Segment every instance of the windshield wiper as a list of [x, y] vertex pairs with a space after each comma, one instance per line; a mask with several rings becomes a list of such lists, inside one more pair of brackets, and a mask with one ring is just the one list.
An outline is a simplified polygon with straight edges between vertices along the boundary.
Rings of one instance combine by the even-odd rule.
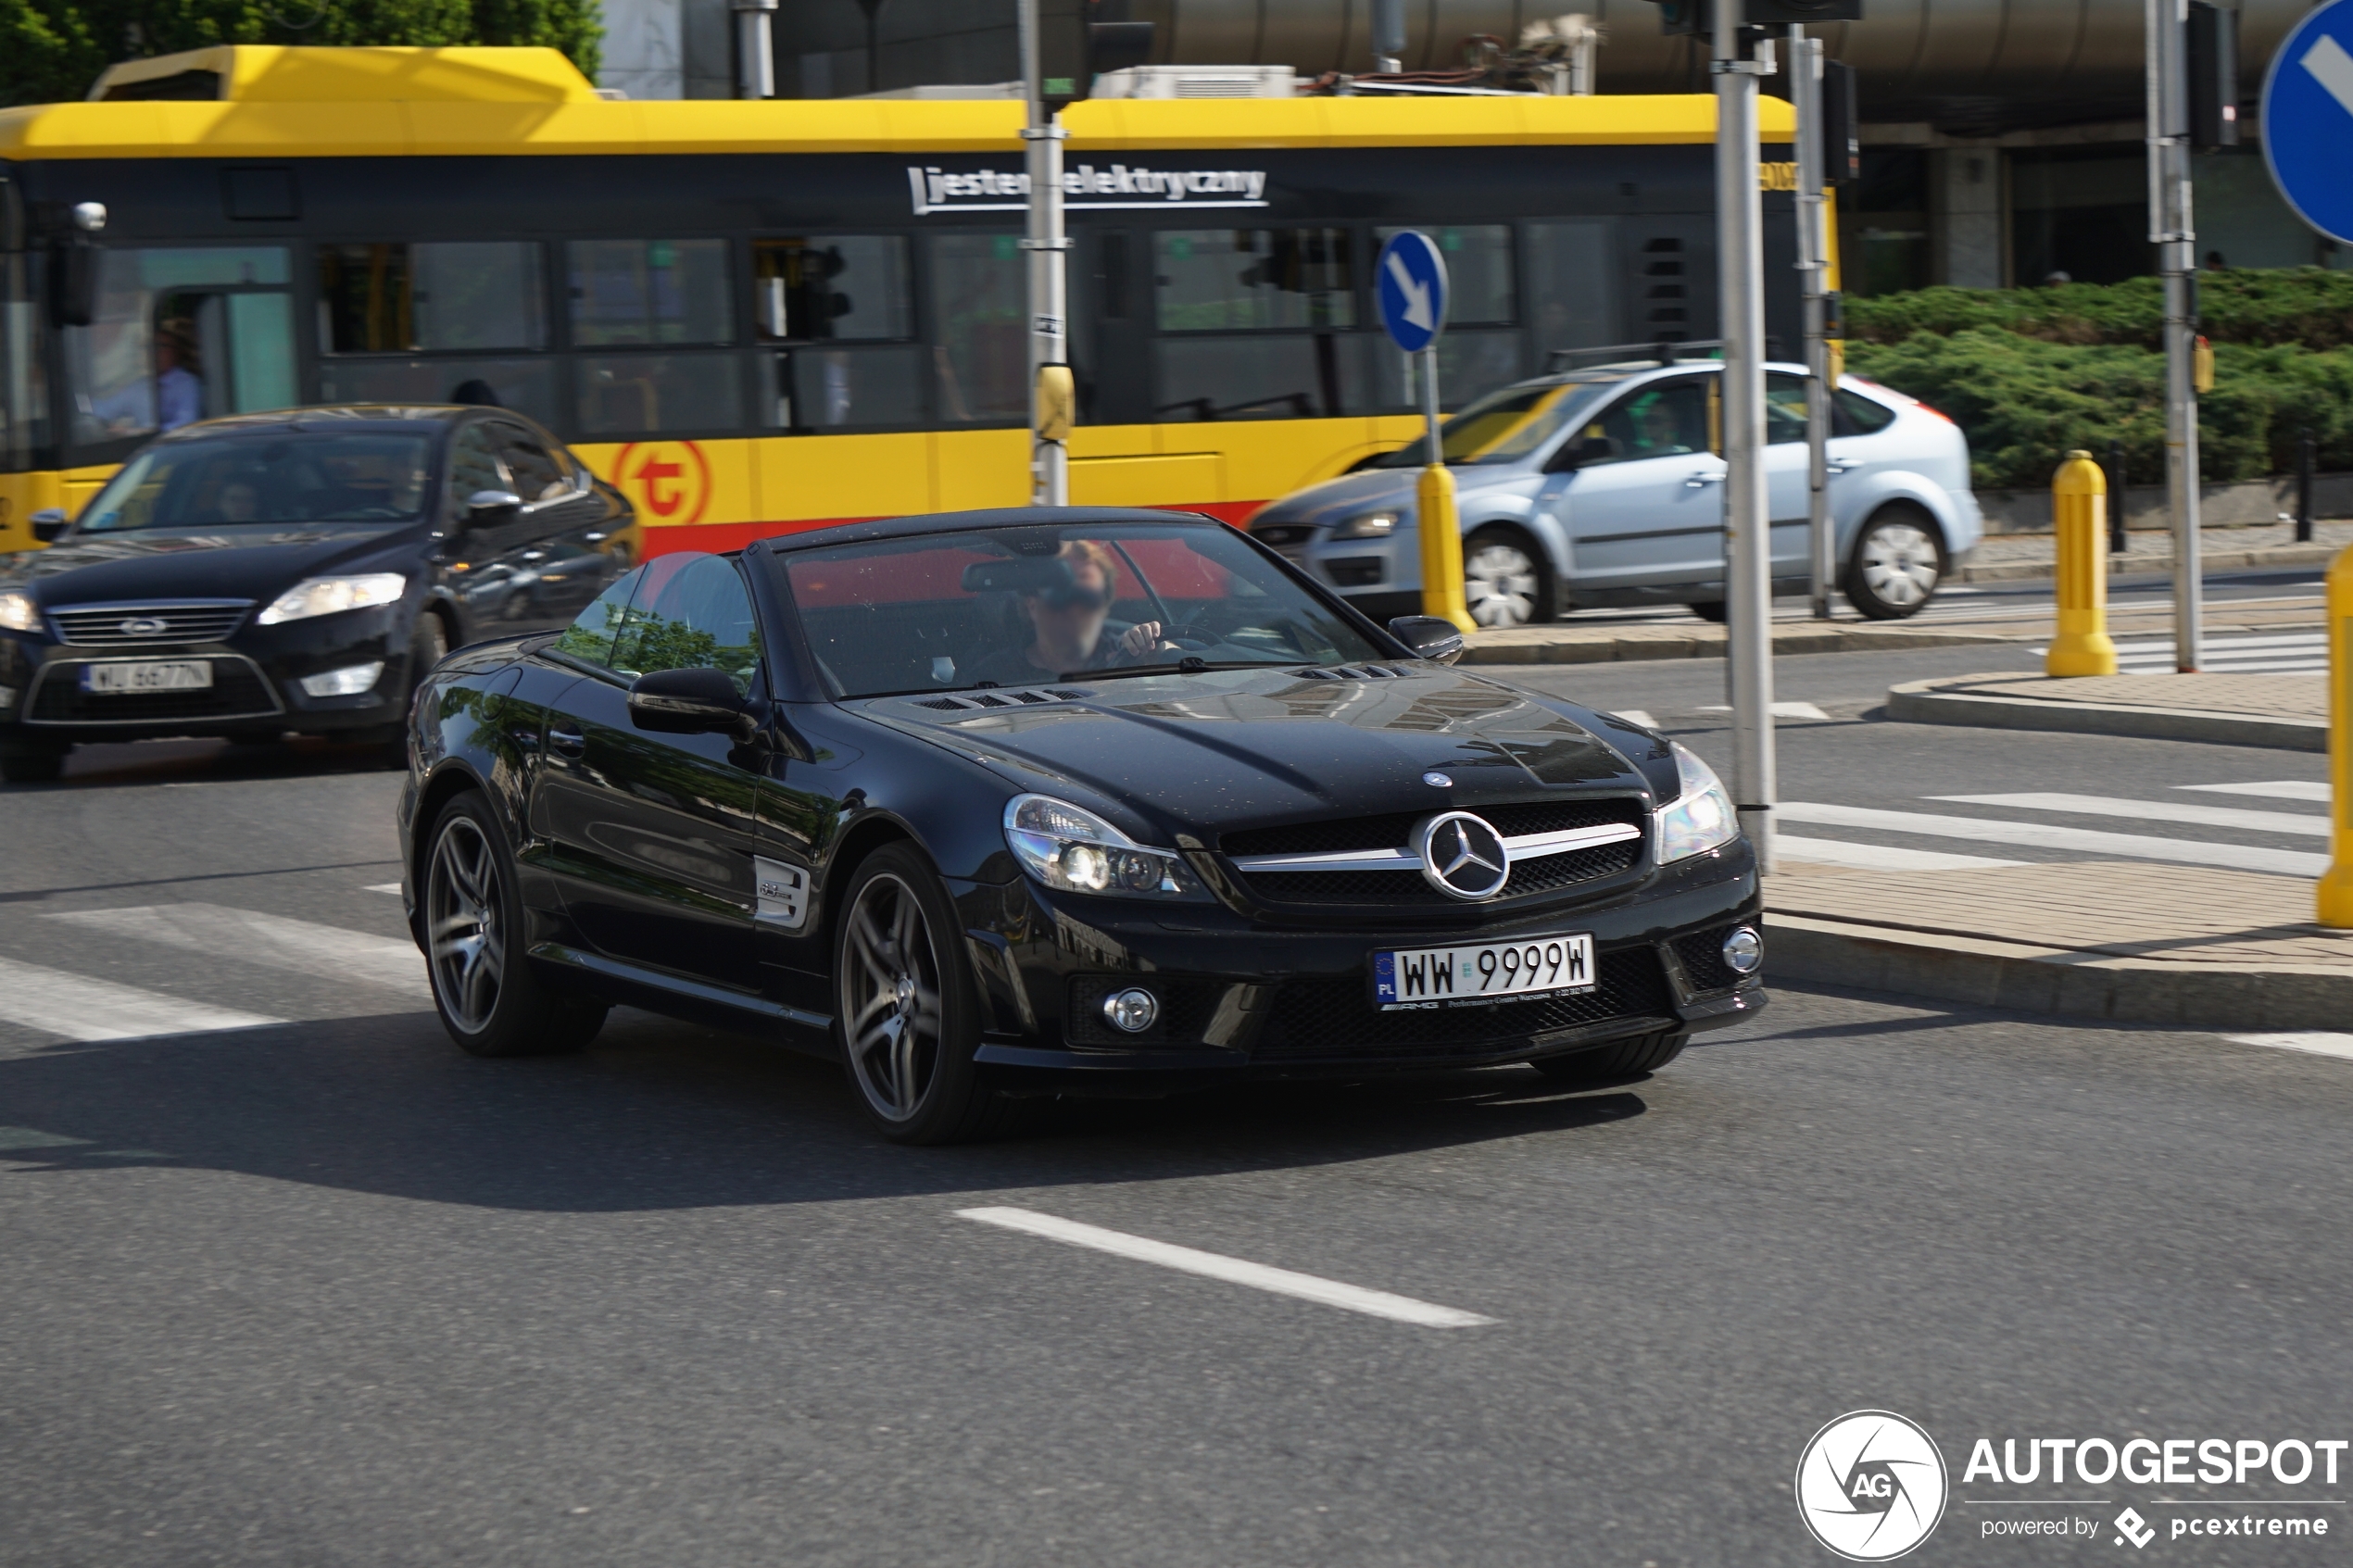
[[1117, 676], [1171, 673], [1200, 673], [1213, 671], [1264, 668], [1279, 661], [1255, 660], [1211, 662], [1193, 656], [1176, 661], [1144, 665], [1116, 666], [1063, 673], [1056, 678], [1064, 682], [1085, 679], [1101, 679]]

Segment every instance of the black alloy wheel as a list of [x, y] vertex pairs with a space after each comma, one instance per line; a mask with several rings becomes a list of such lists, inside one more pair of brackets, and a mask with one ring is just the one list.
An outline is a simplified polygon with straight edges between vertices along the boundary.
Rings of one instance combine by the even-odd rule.
[[859, 1102], [877, 1132], [891, 1141], [924, 1145], [953, 1142], [1006, 1130], [1016, 1104], [991, 1090], [973, 1059], [978, 1043], [978, 1002], [952, 905], [926, 859], [910, 844], [887, 845], [862, 862], [850, 879], [836, 930], [837, 1035]]
[[470, 790], [453, 798], [440, 814], [432, 836], [423, 889], [422, 916], [428, 967], [436, 1010], [455, 1043], [473, 1056], [504, 1057], [574, 1052], [585, 1047], [601, 1027], [608, 1004], [552, 987], [533, 970], [521, 949], [525, 929], [511, 855], [486, 798]]
[[1687, 1034], [1665, 1033], [1610, 1042], [1598, 1047], [1536, 1060], [1530, 1064], [1548, 1078], [1566, 1083], [1603, 1083], [1655, 1072], [1680, 1056], [1690, 1039]]

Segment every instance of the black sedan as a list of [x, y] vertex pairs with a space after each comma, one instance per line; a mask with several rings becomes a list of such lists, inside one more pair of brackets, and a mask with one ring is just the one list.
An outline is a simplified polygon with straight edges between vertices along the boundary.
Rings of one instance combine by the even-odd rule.
[[624, 576], [561, 633], [499, 640], [452, 655], [418, 694], [400, 814], [410, 916], [446, 1027], [464, 1049], [493, 1057], [582, 1048], [615, 1002], [755, 1030], [842, 1060], [875, 1126], [898, 1141], [945, 1141], [987, 1131], [1024, 1097], [1164, 1090], [1215, 1080], [1528, 1061], [1570, 1080], [1622, 1075], [1663, 1066], [1692, 1034], [1762, 1007], [1756, 865], [1720, 784], [1699, 758], [1641, 725], [1449, 666], [1463, 643], [1442, 620], [1365, 621], [1265, 547], [1215, 521], [1163, 512], [1044, 508], [920, 517], [810, 532], [723, 555], [663, 555]]
[[510, 412], [473, 408], [346, 406], [223, 418], [183, 426], [141, 448], [70, 523], [57, 511], [31, 520], [49, 548], [0, 557], [0, 775], [14, 783], [55, 778], [74, 742], [191, 735], [266, 738], [290, 732], [383, 738], [397, 756], [410, 691], [446, 650], [491, 633], [562, 627], [628, 567], [636, 534], [630, 505], [538, 427]]

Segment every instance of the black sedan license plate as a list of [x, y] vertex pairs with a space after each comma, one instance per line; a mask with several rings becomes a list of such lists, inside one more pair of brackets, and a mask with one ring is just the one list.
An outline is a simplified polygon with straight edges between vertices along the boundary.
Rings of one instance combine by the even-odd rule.
[[1513, 942], [1381, 951], [1373, 954], [1376, 1002], [1380, 1010], [1472, 1005], [1593, 989], [1596, 983], [1592, 938], [1589, 933], [1522, 938]]
[[209, 689], [213, 684], [213, 668], [208, 660], [174, 660], [167, 661], [128, 661], [82, 665], [81, 685], [85, 692], [105, 695], [138, 694], [146, 692]]

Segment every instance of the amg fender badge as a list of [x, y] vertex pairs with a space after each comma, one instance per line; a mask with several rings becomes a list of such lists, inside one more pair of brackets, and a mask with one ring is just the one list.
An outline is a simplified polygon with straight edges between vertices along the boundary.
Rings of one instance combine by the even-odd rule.
[[806, 870], [783, 862], [755, 856], [755, 872], [757, 901], [756, 917], [760, 922], [796, 931], [804, 925], [808, 910], [808, 882]]

